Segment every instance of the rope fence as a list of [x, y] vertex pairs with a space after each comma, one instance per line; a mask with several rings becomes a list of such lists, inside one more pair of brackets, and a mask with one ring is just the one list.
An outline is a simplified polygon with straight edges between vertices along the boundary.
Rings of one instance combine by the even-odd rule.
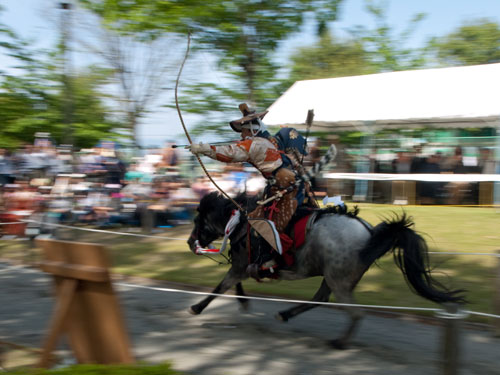
[[[74, 230], [84, 231], [114, 235], [130, 236], [135, 237], [156, 239], [160, 239], [180, 241], [187, 241], [187, 238], [182, 238], [163, 236], [148, 235], [142, 234], [123, 232], [105, 230], [90, 228], [85, 228], [53, 223], [49, 223], [32, 220], [24, 220], [19, 222], [4, 223], [0, 223], [0, 225], [20, 224], [31, 223], [47, 226], [69, 229]], [[448, 255], [466, 255], [487, 256], [491, 256], [495, 257], [500, 258], [500, 253], [489, 253], [467, 252], [457, 252], [439, 251], [437, 252], [429, 252], [429, 254]], [[222, 241], [214, 241], [214, 243], [222, 243]], [[495, 245], [491, 245], [491, 246], [499, 247]]]
[[43, 222], [32, 220], [24, 220], [20, 222], [4, 223], [0, 223], [0, 225], [18, 224], [22, 224], [31, 223], [47, 226], [77, 230], [84, 231], [109, 234], [116, 235], [129, 236], [145, 238], [164, 239], [170, 240], [187, 241], [187, 239], [183, 238], [179, 238], [163, 236], [158, 236], [139, 234], [135, 233], [121, 232], [112, 231], [96, 229], [92, 228], [86, 228], [78, 227], [67, 225], [52, 223]]
[[[415, 307], [407, 306], [368, 305], [366, 304], [355, 304], [331, 302], [312, 301], [293, 299], [278, 298], [272, 297], [246, 296], [227, 294], [222, 294], [198, 291], [193, 291], [171, 288], [149, 286], [119, 282], [115, 282], [114, 284], [121, 287], [137, 289], [144, 289], [153, 291], [175, 293], [202, 296], [211, 296], [229, 299], [242, 299], [269, 302], [286, 303], [305, 304], [334, 307], [353, 307], [363, 309], [383, 310], [408, 311], [433, 312], [440, 315], [444, 309], [436, 308]], [[497, 319], [500, 319], [500, 315], [478, 312], [467, 310], [462, 310], [461, 313]], [[0, 273], [18, 270], [25, 268], [25, 267], [17, 265], [15, 266], [8, 266], [0, 269]]]

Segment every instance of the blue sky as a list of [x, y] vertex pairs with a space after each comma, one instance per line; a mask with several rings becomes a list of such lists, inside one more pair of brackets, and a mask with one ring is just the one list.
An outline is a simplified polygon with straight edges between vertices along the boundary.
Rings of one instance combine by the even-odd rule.
[[[405, 29], [413, 15], [420, 12], [426, 13], [427, 17], [420, 23], [411, 40], [409, 47], [421, 47], [430, 37], [444, 35], [454, 30], [466, 20], [482, 18], [488, 18], [500, 23], [500, 0], [387, 0], [388, 21], [391, 26], [398, 33]], [[54, 0], [0, 0], [0, 4], [4, 8], [4, 12], [0, 15], [1, 20], [23, 36], [37, 41], [39, 46], [52, 46], [57, 38], [58, 18], [60, 10], [56, 10], [58, 1]], [[180, 123], [175, 112], [171, 110], [160, 110], [147, 118], [141, 130], [141, 140], [143, 144], [161, 144], [168, 138], [172, 138], [181, 131]], [[365, 11], [364, 0], [344, 0], [340, 9], [339, 20], [332, 26], [337, 35], [344, 35], [345, 31], [357, 25], [363, 25], [369, 28], [375, 27], [372, 17]], [[303, 29], [288, 41], [282, 44], [280, 51], [281, 55], [288, 56], [297, 47], [309, 44], [314, 41], [314, 25], [306, 24]], [[221, 76], [216, 73], [214, 68], [207, 68], [215, 81], [220, 81]], [[0, 55], [0, 67], [5, 67], [7, 60]]]

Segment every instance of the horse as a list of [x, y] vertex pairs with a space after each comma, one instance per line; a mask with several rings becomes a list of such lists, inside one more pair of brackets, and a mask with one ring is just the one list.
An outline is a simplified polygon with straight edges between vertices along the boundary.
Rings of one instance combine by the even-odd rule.
[[[350, 211], [345, 208], [320, 209], [320, 215], [308, 231], [305, 241], [295, 252], [295, 262], [291, 267], [277, 271], [276, 278], [284, 280], [294, 280], [317, 276], [323, 276], [321, 284], [311, 301], [327, 302], [332, 292], [337, 303], [347, 304], [344, 308], [350, 316], [350, 322], [346, 330], [337, 338], [329, 342], [333, 347], [339, 349], [346, 348], [363, 315], [361, 310], [351, 305], [356, 303], [353, 295], [353, 291], [369, 267], [385, 254], [392, 252], [397, 266], [401, 270], [408, 285], [413, 292], [428, 300], [438, 303], [465, 303], [462, 290], [451, 290], [434, 279], [429, 268], [428, 248], [424, 238], [413, 229], [413, 219], [404, 213], [385, 220], [373, 226], [358, 216], [358, 208]], [[236, 207], [232, 202], [215, 191], [206, 195], [201, 199], [194, 221], [194, 227], [187, 242], [191, 251], [196, 252], [197, 246], [205, 247], [224, 235], [226, 225]], [[245, 215], [241, 215], [240, 222], [229, 237], [231, 267], [212, 293], [221, 295], [235, 285], [237, 296], [246, 296], [241, 282], [249, 277], [246, 270], [249, 263], [248, 245], [248, 222]], [[301, 313], [316, 307], [318, 305], [304, 303], [279, 312], [275, 318], [285, 322]], [[194, 315], [200, 314], [216, 296], [210, 295], [198, 303], [191, 306], [189, 312]], [[256, 200], [240, 195], [235, 200], [250, 212], [256, 206]], [[238, 298], [242, 308], [248, 308], [248, 299]], [[257, 252], [256, 245], [250, 241], [250, 252]]]

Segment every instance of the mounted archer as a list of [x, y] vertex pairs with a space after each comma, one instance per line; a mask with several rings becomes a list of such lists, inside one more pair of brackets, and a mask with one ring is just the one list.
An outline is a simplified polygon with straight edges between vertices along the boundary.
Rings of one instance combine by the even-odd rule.
[[[312, 198], [311, 190], [301, 164], [302, 156], [306, 154], [306, 142], [294, 128], [283, 128], [274, 137], [267, 131], [262, 120], [268, 111], [258, 113], [250, 109], [246, 103], [238, 105], [243, 117], [229, 123], [234, 131], [241, 133], [241, 141], [234, 144], [218, 145], [213, 145], [201, 143], [191, 145], [191, 152], [196, 155], [203, 154], [213, 159], [227, 163], [239, 163], [248, 162], [259, 170], [268, 183], [265, 189], [263, 197], [256, 209], [248, 214], [249, 220], [255, 219], [252, 225], [267, 241], [261, 240], [261, 254], [255, 262], [249, 266], [249, 274], [256, 278], [262, 277], [266, 271], [273, 272], [277, 265], [275, 260], [276, 252], [270, 250], [272, 246], [280, 255], [284, 255], [292, 248], [293, 241], [286, 232], [287, 227], [297, 208], [303, 205], [317, 207], [316, 201]], [[271, 229], [266, 231], [257, 229], [257, 227], [263, 228], [261, 224], [257, 219], [266, 219], [265, 223], [270, 224]], [[274, 239], [263, 232], [277, 232], [280, 237]]]

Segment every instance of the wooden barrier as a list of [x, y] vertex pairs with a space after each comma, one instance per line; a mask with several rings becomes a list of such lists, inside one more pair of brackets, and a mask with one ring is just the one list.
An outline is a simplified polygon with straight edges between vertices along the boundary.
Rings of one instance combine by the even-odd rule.
[[129, 340], [116, 296], [113, 291], [109, 271], [109, 263], [104, 246], [95, 244], [71, 242], [45, 239], [37, 239], [36, 244], [43, 250], [43, 260], [38, 264], [42, 270], [54, 276], [57, 300], [47, 336], [45, 340], [39, 367], [51, 367], [51, 353], [55, 348], [60, 335], [65, 332], [78, 363], [98, 363], [102, 364], [121, 363], [130, 363], [134, 362], [130, 349]]

